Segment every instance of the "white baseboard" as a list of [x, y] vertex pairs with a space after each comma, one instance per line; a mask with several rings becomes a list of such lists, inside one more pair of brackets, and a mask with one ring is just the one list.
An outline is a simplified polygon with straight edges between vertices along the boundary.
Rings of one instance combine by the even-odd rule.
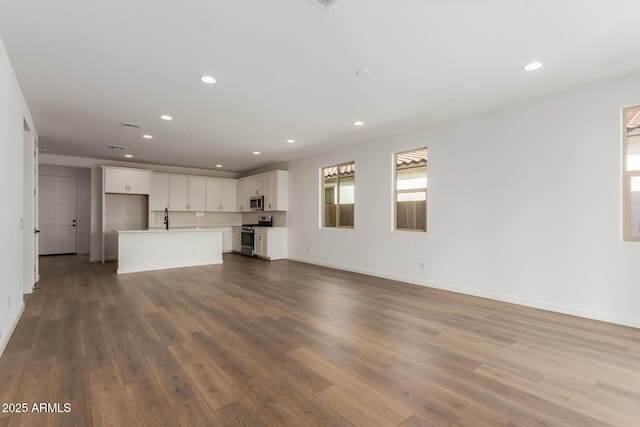
[[637, 328], [640, 328], [640, 318], [633, 318], [589, 310], [557, 304], [550, 302], [527, 299], [504, 294], [489, 292], [477, 289], [450, 285], [449, 284], [419, 281], [412, 278], [393, 275], [382, 272], [353, 268], [352, 267], [320, 262], [303, 258], [289, 257], [290, 260], [331, 268], [403, 282], [473, 296], [539, 309], [615, 324]]
[[1, 357], [21, 317], [25, 309], [25, 304], [23, 301], [18, 314], [14, 320], [10, 328], [7, 333], [3, 335], [2, 340], [0, 343], [0, 355]]

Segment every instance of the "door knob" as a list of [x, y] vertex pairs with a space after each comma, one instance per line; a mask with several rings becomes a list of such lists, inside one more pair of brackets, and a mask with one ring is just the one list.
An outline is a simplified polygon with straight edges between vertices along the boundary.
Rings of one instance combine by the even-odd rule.
[[34, 228], [34, 232], [35, 234], [40, 233], [40, 230], [36, 228]]

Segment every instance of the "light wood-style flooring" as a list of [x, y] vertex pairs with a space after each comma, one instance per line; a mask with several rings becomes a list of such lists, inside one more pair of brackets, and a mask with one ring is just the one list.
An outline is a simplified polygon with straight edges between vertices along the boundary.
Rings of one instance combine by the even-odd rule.
[[[223, 265], [179, 269], [117, 276], [115, 263], [91, 263], [83, 256], [41, 257], [42, 289], [27, 298], [25, 311], [0, 361], [0, 403], [28, 403], [29, 411], [23, 414], [0, 413], [0, 426], [296, 426], [615, 426], [640, 426], [640, 330], [290, 261], [269, 262], [227, 253]], [[32, 404], [37, 403], [70, 403], [71, 412], [32, 412]]]

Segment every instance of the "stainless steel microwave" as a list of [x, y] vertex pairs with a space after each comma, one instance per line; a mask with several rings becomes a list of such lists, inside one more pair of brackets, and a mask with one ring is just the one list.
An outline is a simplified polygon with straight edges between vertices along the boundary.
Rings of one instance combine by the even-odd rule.
[[264, 196], [254, 196], [250, 197], [250, 205], [249, 205], [251, 210], [263, 211], [264, 209]]

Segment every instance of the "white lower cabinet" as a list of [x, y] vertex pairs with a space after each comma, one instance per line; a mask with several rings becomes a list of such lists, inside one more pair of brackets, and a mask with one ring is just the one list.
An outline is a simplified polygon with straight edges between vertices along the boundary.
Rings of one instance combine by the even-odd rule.
[[254, 227], [254, 247], [255, 255], [261, 258], [272, 260], [285, 259], [287, 256], [287, 227]]
[[268, 234], [266, 230], [260, 230], [254, 229], [254, 252], [255, 256], [262, 258], [267, 258], [267, 248]]
[[233, 249], [233, 240], [232, 229], [230, 228], [225, 228], [223, 231], [223, 252], [231, 252]]
[[240, 253], [241, 251], [241, 240], [242, 228], [239, 226], [235, 226], [233, 227], [232, 228], [232, 251], [235, 252]]

